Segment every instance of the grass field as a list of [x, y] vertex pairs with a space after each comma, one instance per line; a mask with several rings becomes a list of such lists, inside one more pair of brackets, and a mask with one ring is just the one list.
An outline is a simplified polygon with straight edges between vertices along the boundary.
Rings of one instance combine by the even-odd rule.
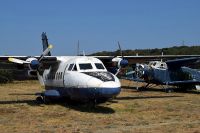
[[[56, 132], [77, 133], [121, 133], [154, 132], [162, 132], [166, 133], [177, 132], [183, 132], [200, 133], [200, 92], [178, 93], [166, 93], [159, 90], [139, 92], [133, 89], [123, 89], [120, 95], [115, 99], [99, 105], [95, 108], [88, 107], [87, 105], [72, 105], [65, 103], [57, 103], [46, 105], [36, 103], [34, 93], [39, 92], [43, 90], [37, 81], [23, 81], [19, 82], [15, 82], [10, 84], [4, 84], [0, 86], [0, 133], [19, 132], [37, 132], [52, 133]], [[133, 84], [123, 80], [123, 85], [128, 86], [132, 86]]]

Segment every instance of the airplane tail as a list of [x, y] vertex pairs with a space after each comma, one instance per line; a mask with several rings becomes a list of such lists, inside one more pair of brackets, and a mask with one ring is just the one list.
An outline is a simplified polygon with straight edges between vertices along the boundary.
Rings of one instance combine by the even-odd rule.
[[[42, 35], [42, 39], [43, 51], [45, 51], [48, 47], [49, 46], [48, 39], [45, 31], [44, 33], [43, 31]], [[48, 52], [47, 56], [51, 56], [51, 52]]]

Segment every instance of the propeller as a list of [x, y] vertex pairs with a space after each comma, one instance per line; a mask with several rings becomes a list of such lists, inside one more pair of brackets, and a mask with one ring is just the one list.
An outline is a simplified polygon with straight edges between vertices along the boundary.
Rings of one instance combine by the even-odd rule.
[[126, 75], [129, 76], [127, 75], [131, 75], [135, 74], [136, 78], [138, 79], [143, 77], [144, 73], [144, 65], [140, 64], [137, 63], [135, 69], [135, 70], [127, 72]]
[[41, 55], [38, 60], [40, 62], [43, 58], [43, 57], [47, 55], [53, 47], [54, 46], [50, 44], [47, 48]]
[[139, 80], [143, 77], [144, 73], [144, 65], [137, 63], [135, 68], [136, 82], [136, 88], [139, 92]]
[[18, 59], [16, 58], [11, 58], [13, 57], [8, 58], [9, 61], [14, 63], [21, 64], [23, 65], [28, 64], [30, 69], [33, 70], [37, 70], [39, 68], [41, 61], [44, 57], [44, 56], [48, 55], [48, 54], [53, 47], [53, 45], [49, 45], [46, 49], [41, 55], [38, 59], [33, 57], [29, 58], [28, 58], [25, 60]]
[[144, 74], [144, 65], [140, 64], [136, 64], [136, 66], [135, 70], [137, 78], [142, 78]]
[[[142, 77], [143, 79], [144, 73], [144, 67], [146, 67], [142, 64], [137, 63], [133, 68], [133, 71], [130, 71], [126, 73], [126, 76], [132, 75], [133, 77], [131, 78], [135, 78], [134, 79], [136, 82], [136, 89], [139, 90], [139, 82], [141, 79]], [[133, 73], [135, 75], [134, 77], [133, 75]]]
[[21, 64], [29, 64], [29, 62], [27, 61], [22, 60], [15, 58], [10, 58], [12, 57], [8, 58], [9, 61], [14, 63]]
[[122, 57], [123, 58], [124, 58], [122, 48], [121, 50], [121, 46], [118, 40], [118, 45], [120, 53], [120, 54]]
[[114, 74], [117, 75], [118, 75], [121, 69], [122, 68], [126, 67], [128, 64], [128, 60], [125, 59], [123, 55], [123, 50], [122, 52], [121, 46], [118, 40], [118, 45], [121, 57], [120, 59], [120, 57], [116, 57], [112, 59], [112, 62], [117, 62], [118, 64], [118, 69], [116, 73]]

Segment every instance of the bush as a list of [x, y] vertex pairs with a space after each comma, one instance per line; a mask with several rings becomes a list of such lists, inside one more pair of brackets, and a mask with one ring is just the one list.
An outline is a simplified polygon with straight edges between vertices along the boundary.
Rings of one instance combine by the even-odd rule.
[[6, 83], [14, 81], [13, 80], [13, 73], [11, 71], [7, 70], [0, 70], [0, 83]]

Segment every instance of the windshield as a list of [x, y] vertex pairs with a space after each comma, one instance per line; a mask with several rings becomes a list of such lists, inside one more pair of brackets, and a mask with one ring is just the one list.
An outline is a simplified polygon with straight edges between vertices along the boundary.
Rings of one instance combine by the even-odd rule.
[[95, 63], [96, 68], [99, 69], [104, 69], [104, 68], [103, 64], [99, 63]]
[[75, 64], [70, 64], [69, 68], [67, 69], [70, 71], [71, 71], [74, 65]]
[[80, 71], [81, 70], [85, 70], [92, 69], [92, 67], [91, 63], [85, 63], [83, 64], [79, 64]]

